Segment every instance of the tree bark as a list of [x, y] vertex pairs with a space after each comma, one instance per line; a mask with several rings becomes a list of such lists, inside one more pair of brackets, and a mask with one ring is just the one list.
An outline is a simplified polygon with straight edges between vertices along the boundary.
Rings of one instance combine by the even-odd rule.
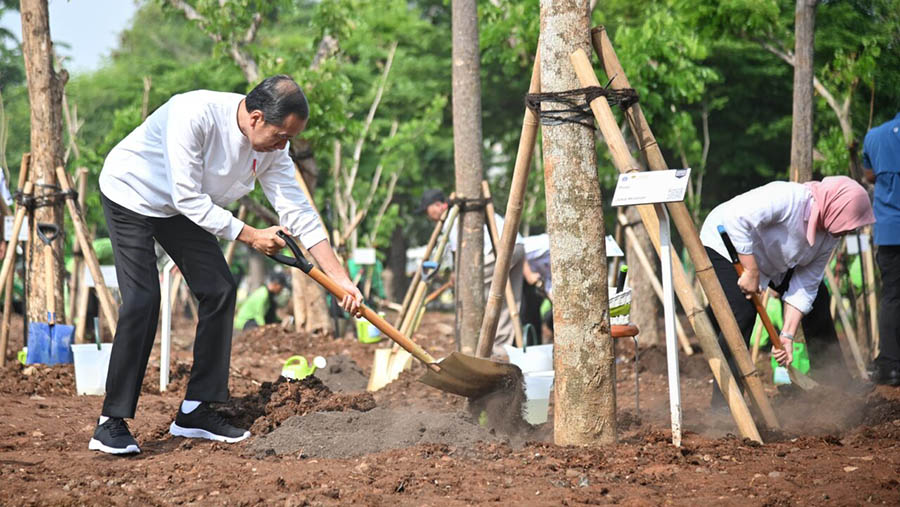
[[[565, 123], [559, 125], [542, 127], [548, 230], [550, 236], [551, 268], [554, 275], [554, 344], [555, 387], [554, 442], [559, 445], [589, 445], [614, 443], [616, 438], [614, 354], [609, 325], [607, 276], [602, 201], [597, 175], [594, 131], [581, 125]], [[539, 50], [541, 57], [541, 91], [545, 93], [581, 88], [568, 56], [576, 49], [591, 52], [588, 0], [541, 0], [541, 30]], [[545, 102], [542, 110], [559, 109], [561, 105]]]
[[[23, 0], [20, 4], [22, 24], [23, 52], [31, 109], [31, 180], [35, 182], [35, 197], [47, 196], [57, 191], [55, 169], [63, 164], [62, 123], [62, 94], [68, 75], [64, 70], [57, 74], [53, 68], [53, 47], [50, 36], [48, 6], [47, 0]], [[59, 323], [64, 321], [62, 258], [65, 241], [64, 234], [52, 242], [52, 287], [46, 283], [44, 260], [49, 253], [48, 247], [36, 237], [36, 223], [54, 223], [63, 231], [63, 200], [57, 199], [50, 205], [36, 208], [29, 223], [31, 238], [30, 266], [26, 274], [29, 290], [27, 306], [29, 320], [33, 322], [46, 322], [47, 291], [52, 291]]]
[[408, 287], [409, 280], [406, 274], [406, 251], [408, 244], [402, 228], [398, 226], [392, 231], [391, 244], [388, 250], [387, 259], [387, 264], [383, 272], [383, 281], [385, 289], [386, 298], [391, 301], [401, 301]]
[[[632, 300], [641, 302], [631, 306], [630, 321], [637, 326], [640, 331], [640, 341], [643, 346], [658, 345], [663, 345], [664, 330], [663, 323], [662, 307], [659, 303], [650, 280], [651, 276], [661, 279], [657, 262], [653, 265], [654, 273], [648, 273], [639, 262], [628, 262], [628, 275], [629, 285], [632, 290]], [[626, 249], [626, 258], [632, 260], [637, 259], [636, 248], [640, 248], [652, 258], [655, 251], [653, 244], [650, 239], [635, 207], [629, 207], [625, 213], [632, 229], [641, 244], [637, 245], [628, 242]]]
[[[481, 195], [481, 182], [483, 178], [480, 70], [477, 7], [477, 0], [452, 0], [452, 97], [456, 194], [459, 199], [479, 199]], [[470, 206], [460, 211], [458, 251], [456, 262], [457, 278], [457, 303], [456, 307], [457, 341], [462, 352], [474, 355], [484, 313], [483, 252], [484, 208]]]
[[790, 173], [791, 181], [804, 182], [812, 180], [813, 154], [813, 91], [816, 0], [796, 0], [795, 15], [795, 51], [791, 157], [791, 166]]

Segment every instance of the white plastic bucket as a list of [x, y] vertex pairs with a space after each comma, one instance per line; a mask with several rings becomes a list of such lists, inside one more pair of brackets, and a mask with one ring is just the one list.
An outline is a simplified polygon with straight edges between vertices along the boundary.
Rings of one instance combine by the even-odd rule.
[[540, 424], [546, 422], [548, 417], [549, 399], [554, 379], [554, 370], [537, 371], [524, 374], [526, 402], [525, 407], [525, 420], [531, 424]]
[[95, 343], [71, 345], [73, 354], [77, 395], [105, 395], [105, 387], [111, 351], [113, 343], [103, 343], [99, 351]]
[[553, 344], [529, 346], [525, 350], [509, 345], [503, 345], [511, 363], [516, 365], [521, 369], [523, 373], [542, 371], [553, 370]]

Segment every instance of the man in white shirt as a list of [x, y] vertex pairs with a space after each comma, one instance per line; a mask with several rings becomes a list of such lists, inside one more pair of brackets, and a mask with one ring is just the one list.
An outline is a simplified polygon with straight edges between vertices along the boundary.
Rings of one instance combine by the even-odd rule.
[[[236, 287], [216, 237], [241, 241], [264, 254], [278, 253], [286, 244], [275, 234], [279, 231], [298, 237], [327, 274], [350, 293], [340, 304], [348, 313], [357, 314], [362, 297], [334, 255], [316, 214], [293, 177], [295, 169], [287, 150], [288, 141], [306, 128], [310, 108], [301, 89], [288, 75], [270, 76], [246, 95], [199, 90], [174, 96], [124, 139], [108, 154], [100, 176], [101, 199], [110, 234], [123, 304], [121, 308], [107, 377], [106, 394], [99, 423], [88, 448], [118, 455], [141, 452], [123, 419], [133, 418], [157, 326], [160, 296], [154, 241], [158, 242], [179, 267], [199, 304], [199, 319], [194, 346], [194, 360], [186, 396], [169, 431], [175, 436], [209, 439], [232, 443], [248, 438], [250, 432], [233, 426], [209, 407], [209, 403], [227, 401], [232, 330]], [[280, 218], [281, 225], [259, 230], [235, 218], [224, 207], [251, 191], [257, 179]]]
[[[509, 282], [512, 286], [516, 305], [520, 305], [521, 301], [523, 273], [524, 249], [522, 236], [517, 233], [515, 247], [510, 260], [509, 275]], [[431, 221], [438, 222], [449, 206], [448, 200], [442, 191], [435, 189], [430, 189], [423, 192], [417, 212], [424, 212]], [[513, 344], [514, 336], [514, 329], [512, 320], [507, 305], [502, 304], [492, 353], [495, 357], [507, 355], [502, 345]], [[484, 271], [485, 297], [489, 293], [495, 262], [495, 258], [487, 223], [484, 227]], [[451, 252], [455, 254], [457, 250], [458, 238], [455, 230], [456, 222], [451, 223], [447, 221], [444, 226], [444, 233], [449, 233], [448, 244]], [[494, 217], [497, 227], [498, 235], [502, 236], [504, 223], [503, 217], [495, 213]]]

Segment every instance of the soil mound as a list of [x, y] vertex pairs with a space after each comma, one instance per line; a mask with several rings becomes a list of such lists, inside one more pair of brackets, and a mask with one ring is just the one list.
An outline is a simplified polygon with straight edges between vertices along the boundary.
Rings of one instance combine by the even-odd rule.
[[240, 427], [250, 427], [251, 432], [257, 435], [268, 433], [290, 417], [315, 412], [354, 410], [364, 411], [374, 409], [375, 403], [371, 394], [366, 392], [350, 394], [334, 393], [314, 375], [299, 381], [293, 381], [281, 377], [275, 383], [267, 382], [263, 383], [257, 392], [243, 397], [234, 398], [221, 408], [224, 413], [233, 418], [234, 423]]
[[74, 368], [73, 364], [64, 364], [52, 365], [36, 364], [25, 366], [17, 361], [9, 361], [4, 368], [0, 369], [0, 393], [7, 394], [35, 396], [66, 395], [75, 395], [76, 391], [75, 387]]
[[326, 357], [326, 367], [315, 371], [314, 375], [318, 378], [333, 392], [358, 392], [366, 390], [368, 383], [368, 377], [353, 359], [345, 355], [339, 354]]
[[318, 412], [289, 418], [278, 428], [254, 441], [249, 449], [257, 456], [299, 454], [304, 457], [349, 458], [391, 449], [399, 449], [425, 443], [446, 444], [462, 447], [470, 447], [480, 442], [493, 442], [508, 443], [507, 438], [482, 427], [470, 417], [462, 413], [433, 412], [410, 408], [394, 408], [377, 407], [367, 412]]

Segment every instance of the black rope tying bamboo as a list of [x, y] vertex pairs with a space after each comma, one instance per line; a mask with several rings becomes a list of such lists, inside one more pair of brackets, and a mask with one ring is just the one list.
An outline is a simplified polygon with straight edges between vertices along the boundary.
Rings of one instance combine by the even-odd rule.
[[475, 210], [483, 210], [486, 206], [488, 200], [482, 196], [478, 198], [455, 198], [448, 201], [449, 206], [451, 207], [455, 205], [459, 206], [459, 212], [462, 213]]
[[30, 211], [32, 211], [38, 208], [54, 206], [64, 203], [65, 199], [71, 197], [77, 200], [78, 193], [74, 190], [62, 191], [60, 187], [56, 185], [38, 184], [34, 186], [53, 190], [48, 193], [40, 195], [32, 195], [25, 197], [20, 190], [13, 195], [15, 201]]
[[[527, 94], [525, 98], [526, 106], [540, 118], [541, 125], [552, 126], [568, 123], [582, 125], [595, 130], [590, 104], [596, 98], [605, 97], [611, 106], [618, 105], [623, 111], [638, 102], [638, 96], [635, 90], [630, 88], [614, 90], [607, 87], [594, 86], [564, 91]], [[552, 102], [567, 105], [563, 108], [548, 110], [542, 107], [542, 102]]]

